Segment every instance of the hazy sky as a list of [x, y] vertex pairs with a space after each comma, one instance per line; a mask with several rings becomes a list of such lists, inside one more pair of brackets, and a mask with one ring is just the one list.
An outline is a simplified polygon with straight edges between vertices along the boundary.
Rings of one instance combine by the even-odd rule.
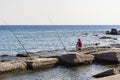
[[115, 24], [119, 25], [120, 23], [120, 0], [0, 0], [0, 24], [5, 24], [5, 22], [8, 24], [17, 25], [15, 24], [26, 25], [44, 25], [51, 24], [48, 18], [48, 15], [51, 19], [52, 21], [56, 26], [56, 24], [65, 25], [71, 25], [69, 24], [76, 25], [94, 25], [101, 24], [99, 25], [111, 24]]

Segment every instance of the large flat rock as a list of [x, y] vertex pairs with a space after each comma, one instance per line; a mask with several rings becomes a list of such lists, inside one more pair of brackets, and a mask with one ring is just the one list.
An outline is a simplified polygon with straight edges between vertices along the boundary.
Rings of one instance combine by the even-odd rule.
[[87, 54], [88, 55], [84, 54], [80, 54], [76, 53], [77, 54], [66, 54], [59, 57], [61, 64], [65, 65], [69, 64], [67, 65], [73, 65], [73, 66], [77, 64], [82, 64], [91, 63], [93, 61], [94, 57], [95, 56], [91, 55]]
[[17, 71], [22, 71], [26, 70], [26, 68], [27, 64], [23, 61], [17, 60], [13, 61], [0, 62], [0, 74], [12, 72]]
[[27, 57], [23, 58], [18, 58], [17, 60], [13, 60], [9, 61], [0, 62], [0, 75], [2, 75], [3, 73], [7, 74], [5, 73], [9, 74], [7, 73], [18, 72], [30, 70], [43, 69], [53, 67], [58, 63], [59, 63], [59, 59], [57, 58], [45, 58], [31, 57]]
[[105, 50], [110, 50], [112, 48], [109, 46], [97, 46], [93, 47], [88, 47], [84, 48], [81, 50], [77, 51], [77, 53], [82, 54], [91, 54], [96, 52], [107, 51]]
[[27, 65], [27, 69], [30, 70], [43, 69], [53, 67], [59, 62], [59, 59], [57, 58], [37, 58], [35, 59], [28, 60], [26, 61]]

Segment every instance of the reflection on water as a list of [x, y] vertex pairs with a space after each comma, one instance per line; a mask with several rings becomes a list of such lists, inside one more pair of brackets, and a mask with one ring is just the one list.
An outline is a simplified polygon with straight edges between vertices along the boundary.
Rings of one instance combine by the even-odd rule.
[[23, 75], [12, 76], [5, 78], [0, 79], [2, 80], [92, 80], [93, 78], [92, 76], [96, 74], [107, 70], [112, 68], [116, 68], [118, 66], [114, 65], [103, 65], [93, 64], [91, 65], [86, 65], [74, 67], [67, 68], [62, 66], [60, 66], [53, 68], [48, 69], [35, 72], [27, 73]]

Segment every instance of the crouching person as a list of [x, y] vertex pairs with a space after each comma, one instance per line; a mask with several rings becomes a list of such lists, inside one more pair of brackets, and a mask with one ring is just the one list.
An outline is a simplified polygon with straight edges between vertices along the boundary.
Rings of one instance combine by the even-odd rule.
[[79, 50], [81, 50], [82, 46], [82, 42], [79, 38], [76, 45], [76, 49]]

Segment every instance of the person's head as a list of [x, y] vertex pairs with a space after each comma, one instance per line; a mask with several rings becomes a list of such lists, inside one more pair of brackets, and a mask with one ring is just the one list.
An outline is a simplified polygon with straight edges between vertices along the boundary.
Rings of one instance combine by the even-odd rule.
[[80, 39], [77, 40], [80, 41]]

